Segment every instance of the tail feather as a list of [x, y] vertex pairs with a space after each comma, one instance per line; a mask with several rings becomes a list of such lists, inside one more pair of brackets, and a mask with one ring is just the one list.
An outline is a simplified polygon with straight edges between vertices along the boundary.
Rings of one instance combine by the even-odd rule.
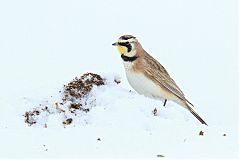
[[207, 125], [208, 126], [206, 122], [193, 110], [191, 108], [190, 112], [203, 124]]
[[182, 99], [180, 100], [179, 100], [174, 101], [191, 112], [193, 116], [194, 116], [203, 124], [208, 126], [206, 122], [191, 108], [194, 107], [192, 103], [191, 103], [186, 99]]
[[208, 126], [206, 122], [191, 108], [194, 107], [193, 104], [188, 101], [186, 101], [183, 103], [186, 108], [198, 119], [201, 123]]

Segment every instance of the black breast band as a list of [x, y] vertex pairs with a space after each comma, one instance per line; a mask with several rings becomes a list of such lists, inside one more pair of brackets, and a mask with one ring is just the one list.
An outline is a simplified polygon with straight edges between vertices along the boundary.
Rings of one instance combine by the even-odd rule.
[[122, 54], [121, 57], [123, 60], [124, 61], [128, 62], [132, 62], [138, 58], [137, 56], [129, 57]]

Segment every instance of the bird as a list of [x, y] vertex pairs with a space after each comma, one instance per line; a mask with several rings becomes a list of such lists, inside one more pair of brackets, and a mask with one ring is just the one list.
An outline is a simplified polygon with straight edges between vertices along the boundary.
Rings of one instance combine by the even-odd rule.
[[112, 45], [117, 47], [123, 61], [127, 79], [129, 83], [136, 92], [147, 97], [163, 101], [164, 102], [163, 106], [165, 106], [167, 101], [172, 101], [178, 104], [186, 109], [203, 124], [206, 125], [208, 124], [193, 110], [194, 105], [186, 98], [184, 94], [173, 79], [172, 79], [167, 71], [160, 63], [144, 50], [137, 38], [131, 35], [123, 35], [114, 43]]

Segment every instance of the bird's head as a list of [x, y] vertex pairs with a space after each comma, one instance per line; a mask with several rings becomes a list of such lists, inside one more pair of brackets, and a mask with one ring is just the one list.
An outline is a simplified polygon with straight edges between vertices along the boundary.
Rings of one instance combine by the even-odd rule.
[[120, 37], [117, 42], [112, 44], [114, 46], [116, 46], [121, 55], [129, 57], [132, 57], [136, 55], [136, 46], [138, 42], [138, 41], [135, 36], [129, 35], [124, 35]]

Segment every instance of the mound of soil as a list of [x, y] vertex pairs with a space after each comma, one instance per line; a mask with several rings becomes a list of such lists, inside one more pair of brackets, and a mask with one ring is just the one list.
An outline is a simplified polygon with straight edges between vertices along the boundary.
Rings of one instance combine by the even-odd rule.
[[[25, 118], [25, 123], [26, 123], [30, 126], [31, 126], [37, 123], [39, 119], [47, 119], [47, 117], [51, 114], [60, 114], [58, 113], [66, 114], [64, 120], [63, 118], [62, 124], [65, 126], [71, 124], [73, 120], [70, 116], [75, 116], [80, 112], [86, 113], [90, 111], [93, 105], [89, 105], [87, 104], [91, 102], [87, 102], [88, 98], [88, 97], [94, 86], [98, 87], [99, 86], [105, 85], [105, 79], [100, 76], [100, 75], [93, 73], [86, 73], [79, 77], [75, 77], [72, 81], [62, 87], [64, 88], [58, 93], [60, 93], [62, 98], [60, 102], [55, 102], [51, 105], [47, 106], [40, 103], [38, 107], [34, 107], [33, 110], [25, 112], [24, 116]], [[119, 84], [121, 82], [118, 80], [114, 80], [115, 83]], [[47, 121], [45, 121], [44, 127], [47, 127]]]

